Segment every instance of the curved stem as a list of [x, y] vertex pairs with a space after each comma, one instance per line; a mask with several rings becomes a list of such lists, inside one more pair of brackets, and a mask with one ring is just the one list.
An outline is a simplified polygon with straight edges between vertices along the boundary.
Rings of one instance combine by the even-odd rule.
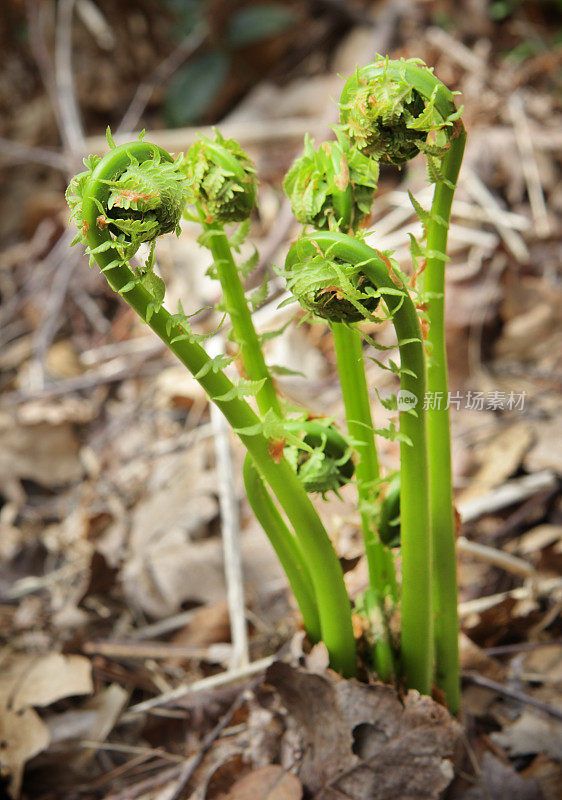
[[298, 241], [293, 246], [294, 256], [302, 261], [302, 250], [310, 255], [317, 253], [319, 248], [325, 253], [348, 262], [361, 265], [362, 270], [382, 294], [396, 330], [401, 358], [401, 390], [415, 394], [417, 401], [415, 409], [400, 412], [402, 575], [402, 636], [401, 640], [402, 666], [408, 686], [426, 694], [431, 692], [433, 667], [431, 573], [431, 544], [429, 519], [427, 441], [425, 414], [423, 406], [426, 384], [425, 356], [420, 326], [416, 310], [406, 289], [394, 273], [387, 257], [362, 242], [345, 235], [333, 232], [317, 232]]
[[370, 587], [375, 596], [375, 604], [380, 618], [374, 648], [374, 658], [377, 671], [383, 681], [391, 680], [395, 672], [385, 609], [385, 598], [391, 596], [393, 600], [397, 600], [397, 586], [392, 552], [382, 544], [374, 528], [373, 514], [365, 507], [373, 497], [373, 485], [380, 473], [375, 443], [369, 397], [364, 366], [361, 337], [359, 332], [341, 323], [333, 323], [332, 327], [338, 370], [346, 414], [348, 431], [355, 443], [358, 459], [356, 466], [357, 488], [361, 513], [361, 523], [369, 574]]
[[214, 222], [205, 222], [202, 214], [202, 225], [208, 236], [208, 246], [212, 254], [221, 285], [226, 306], [240, 350], [240, 354], [246, 376], [253, 380], [265, 380], [263, 385], [256, 395], [256, 399], [260, 413], [265, 414], [270, 408], [281, 418], [282, 413], [273, 378], [265, 362], [258, 336], [255, 330], [238, 269], [234, 260], [228, 239], [221, 224]]
[[445, 257], [452, 202], [464, 151], [466, 136], [463, 125], [458, 123], [450, 141], [450, 148], [443, 159], [441, 168], [445, 180], [436, 184], [427, 233], [427, 248], [430, 253], [423, 276], [423, 286], [429, 323], [427, 340], [431, 347], [428, 369], [428, 391], [433, 399], [429, 404], [427, 415], [429, 443], [430, 497], [434, 568], [433, 576], [434, 586], [436, 681], [445, 693], [449, 709], [456, 715], [460, 706], [460, 680], [458, 642], [457, 579], [456, 542], [452, 487], [450, 423], [448, 407], [448, 381], [445, 336]]
[[197, 379], [213, 402], [219, 407], [250, 453], [258, 470], [271, 487], [291, 523], [300, 535], [300, 544], [306, 561], [314, 566], [312, 577], [320, 615], [322, 636], [329, 652], [333, 668], [348, 677], [356, 674], [355, 642], [347, 593], [339, 560], [323, 525], [297, 477], [284, 459], [277, 464], [270, 455], [270, 443], [261, 431], [260, 421], [249, 405], [233, 392], [234, 386], [223, 372], [209, 369], [209, 358], [203, 348], [175, 326], [172, 316], [162, 306], [149, 314], [149, 308], [154, 309], [154, 297], [134, 279], [132, 271], [122, 263], [107, 229], [98, 226], [98, 202], [105, 206], [109, 192], [107, 181], [116, 178], [130, 163], [130, 153], [140, 160], [153, 157], [155, 146], [139, 142], [116, 148], [95, 168], [83, 192], [82, 215], [88, 243], [110, 286], [124, 297], [127, 302], [154, 331]]
[[243, 471], [246, 494], [256, 518], [266, 533], [285, 572], [302, 614], [305, 627], [313, 642], [319, 641], [321, 637], [321, 629], [314, 589], [308, 568], [297, 540], [288, 528], [268, 492], [266, 487], [249, 454], [246, 455]]

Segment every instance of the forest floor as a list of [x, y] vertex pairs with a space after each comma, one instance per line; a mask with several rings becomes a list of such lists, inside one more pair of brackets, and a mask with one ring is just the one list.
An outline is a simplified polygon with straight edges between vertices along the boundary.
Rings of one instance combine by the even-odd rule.
[[[67, 3], [10, 1], [0, 39], [5, 61], [0, 76], [0, 168], [5, 188], [0, 198], [0, 594], [2, 651], [0, 659], [0, 796], [41, 800], [249, 800], [449, 798], [453, 800], [556, 800], [562, 781], [562, 403], [562, 233], [562, 22], [556, 3], [286, 2], [295, 23], [251, 45], [228, 48], [224, 33], [240, 3], [207, 2], [206, 25], [178, 43], [173, 12], [154, 0], [116, 3]], [[165, 88], [176, 71], [203, 55], [228, 64], [207, 105], [191, 111], [201, 125], [216, 123], [224, 135], [236, 137], [255, 160], [260, 178], [259, 208], [249, 237], [261, 255], [252, 283], [269, 274], [268, 298], [255, 317], [260, 331], [278, 328], [296, 313], [293, 306], [277, 309], [285, 287], [270, 265], [279, 265], [297, 231], [280, 186], [308, 131], [319, 140], [329, 135], [342, 78], [379, 52], [424, 59], [447, 85], [459, 89], [469, 140], [453, 211], [447, 272], [447, 317], [459, 562], [463, 711], [457, 722], [434, 700], [411, 693], [404, 699], [388, 686], [344, 681], [328, 670], [325, 649], [308, 645], [281, 569], [244, 499], [241, 475], [242, 449], [233, 438], [227, 443], [236, 503], [221, 501], [220, 424], [197, 384], [109, 288], [71, 241], [63, 189], [85, 153], [105, 151], [104, 130], [148, 130], [147, 138], [177, 152], [190, 146], [201, 128], [178, 126], [181, 102]], [[280, 390], [290, 400], [343, 421], [332, 340], [326, 327], [305, 323], [269, 342], [267, 361], [307, 375], [279, 377]], [[395, 250], [402, 269], [409, 271], [409, 235], [418, 225], [406, 191], [427, 203], [431, 195], [420, 159], [402, 172], [383, 167], [371, 222], [378, 248]], [[171, 308], [181, 296], [187, 314], [217, 302], [217, 287], [205, 274], [210, 262], [190, 223], [159, 246], [158, 260]], [[349, 592], [355, 598], [366, 588], [366, 571], [352, 485], [338, 498], [317, 504], [344, 564]], [[247, 651], [233, 652], [221, 532], [225, 521], [238, 532], [249, 638]], [[390, 417], [378, 400], [396, 390], [394, 375], [373, 363], [368, 369], [375, 421], [383, 426]], [[390, 471], [398, 466], [398, 444], [380, 439], [381, 464]], [[198, 330], [213, 331], [218, 316], [207, 313]], [[393, 343], [390, 329], [370, 331], [383, 344]], [[225, 346], [219, 333], [209, 346]]]

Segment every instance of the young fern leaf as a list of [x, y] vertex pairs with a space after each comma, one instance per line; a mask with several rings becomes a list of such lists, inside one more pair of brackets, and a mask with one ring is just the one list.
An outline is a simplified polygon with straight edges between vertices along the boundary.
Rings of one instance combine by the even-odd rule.
[[288, 421], [285, 426], [288, 432], [299, 432], [302, 438], [295, 443], [286, 444], [284, 450], [285, 457], [294, 468], [306, 491], [310, 493], [319, 493], [324, 497], [330, 491], [337, 493], [340, 488], [352, 479], [354, 472], [351, 444], [337, 429], [331, 419], [323, 419]]
[[377, 184], [379, 171], [377, 161], [366, 157], [355, 148], [350, 148], [340, 134], [337, 141], [323, 142], [316, 151], [308, 134], [305, 138], [303, 155], [295, 160], [284, 180], [283, 187], [290, 201], [294, 216], [304, 225], [312, 225], [315, 229], [356, 230], [369, 214]]
[[[341, 96], [341, 128], [360, 151], [385, 163], [400, 165], [414, 157], [422, 150], [431, 155], [444, 154], [459, 114], [454, 104], [451, 92], [433, 75], [433, 70], [429, 68], [419, 59], [393, 60], [378, 55], [374, 63], [357, 70], [347, 81]], [[435, 143], [427, 141], [429, 136], [437, 136], [444, 140]]]
[[[232, 139], [225, 139], [219, 132], [215, 130], [215, 140], [202, 136], [188, 151], [185, 157], [185, 171], [193, 177], [193, 191], [196, 202], [203, 208], [205, 222], [225, 223], [240, 222], [248, 219], [256, 204], [257, 192], [257, 181], [255, 167], [238, 143]], [[245, 229], [239, 232], [240, 237], [244, 236]]]
[[239, 252], [241, 245], [245, 242], [250, 230], [250, 219], [248, 218], [241, 222], [229, 239], [230, 246], [237, 252]]
[[231, 390], [223, 395], [217, 397], [217, 400], [226, 401], [230, 401], [235, 398], [241, 399], [250, 396], [255, 396], [263, 386], [265, 379], [257, 381], [242, 380], [233, 386]]
[[258, 264], [259, 260], [259, 255], [258, 251], [254, 247], [254, 252], [244, 261], [238, 266], [238, 270], [242, 279], [245, 279], [251, 274]]
[[218, 354], [217, 356], [210, 358], [198, 372], [194, 376], [196, 380], [199, 380], [211, 372], [215, 374], [223, 370], [231, 364], [236, 358], [223, 354]]
[[253, 311], [257, 310], [265, 301], [267, 297], [268, 293], [268, 281], [266, 276], [261, 285], [256, 288], [249, 296], [249, 302], [251, 307]]

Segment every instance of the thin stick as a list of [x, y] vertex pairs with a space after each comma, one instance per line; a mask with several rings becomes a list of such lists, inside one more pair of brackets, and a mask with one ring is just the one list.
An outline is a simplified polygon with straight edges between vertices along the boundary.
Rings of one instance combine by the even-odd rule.
[[533, 134], [525, 110], [523, 100], [519, 94], [515, 93], [509, 98], [508, 107], [512, 120], [515, 140], [521, 156], [521, 164], [526, 184], [530, 204], [535, 223], [536, 234], [541, 237], [545, 237], [551, 234], [551, 227], [544, 196], [540, 174], [533, 142]]
[[525, 560], [512, 555], [493, 547], [470, 541], [463, 536], [457, 538], [457, 552], [485, 562], [491, 564], [511, 573], [525, 578], [536, 576], [537, 572], [535, 568]]
[[142, 640], [153, 638], [169, 633], [183, 627], [192, 621], [196, 613], [196, 609], [185, 611], [148, 625], [143, 626], [131, 632], [131, 636], [135, 639]]
[[33, 163], [51, 167], [62, 172], [67, 172], [69, 166], [66, 158], [59, 152], [45, 148], [37, 147], [33, 147], [1, 137], [0, 138], [0, 154], [9, 160], [11, 164], [22, 162]]
[[55, 54], [55, 80], [58, 103], [61, 119], [61, 131], [66, 147], [73, 156], [79, 156], [84, 150], [85, 137], [75, 91], [72, 63], [72, 19], [76, 0], [60, 0], [58, 5], [57, 16]]
[[204, 42], [208, 34], [206, 25], [199, 25], [184, 38], [180, 43], [156, 68], [152, 74], [147, 80], [140, 83], [123, 117], [116, 130], [117, 135], [133, 131], [137, 125], [156, 88], [164, 84], [190, 56], [194, 54]]
[[[238, 500], [232, 477], [234, 473], [229, 437], [229, 428], [224, 416], [215, 405], [210, 404], [211, 422], [213, 426], [220, 512], [222, 521], [221, 530], [223, 546], [224, 567], [227, 591], [227, 602], [230, 620], [232, 651], [230, 659], [230, 669], [238, 669], [249, 664], [249, 653], [247, 629], [245, 613], [244, 583], [240, 547], [240, 524]], [[218, 339], [213, 342], [213, 350], [209, 351], [210, 356], [214, 356], [224, 351], [224, 344]]]
[[557, 475], [548, 470], [540, 472], [512, 480], [482, 495], [457, 504], [457, 508], [463, 523], [471, 522], [488, 513], [493, 513], [527, 499], [540, 492], [552, 489], [558, 485]]
[[120, 721], [129, 721], [138, 714], [146, 712], [159, 706], [173, 702], [193, 693], [217, 688], [249, 677], [266, 669], [276, 660], [277, 656], [268, 656], [237, 670], [232, 670], [214, 675], [177, 688], [132, 706], [126, 712]]
[[480, 614], [492, 608], [507, 599], [522, 600], [526, 600], [535, 597], [547, 596], [556, 591], [562, 589], [562, 578], [553, 578], [540, 581], [534, 581], [532, 586], [525, 586], [516, 588], [512, 590], [467, 601], [460, 603], [458, 607], [459, 617], [465, 618], [473, 614]]
[[485, 688], [520, 702], [526, 705], [532, 706], [557, 719], [562, 720], [562, 710], [535, 698], [521, 691], [507, 687], [500, 683], [480, 675], [472, 673], [463, 673], [463, 679], [483, 688]]
[[202, 762], [210, 748], [232, 721], [235, 713], [243, 703], [246, 697], [247, 689], [245, 688], [239, 694], [229, 709], [205, 738], [201, 745], [199, 752], [189, 760], [179, 779], [175, 790], [169, 800], [181, 800], [185, 788], [195, 772]]
[[521, 652], [528, 652], [548, 647], [562, 647], [562, 639], [556, 639], [537, 642], [522, 642], [515, 644], [492, 647], [484, 649], [484, 654], [495, 657], [505, 655], [515, 654]]
[[497, 200], [473, 170], [466, 167], [463, 174], [463, 187], [474, 199], [488, 215], [488, 221], [494, 225], [510, 251], [519, 263], [523, 263], [529, 260], [529, 251], [522, 237], [512, 228], [504, 224], [502, 218], [498, 212], [502, 210]]
[[227, 643], [220, 643], [204, 647], [174, 645], [166, 642], [146, 641], [93, 641], [85, 642], [82, 648], [83, 652], [89, 655], [100, 655], [114, 659], [151, 659], [155, 660], [176, 658], [177, 659], [195, 659], [222, 663], [226, 660], [230, 660], [232, 651], [231, 645]]

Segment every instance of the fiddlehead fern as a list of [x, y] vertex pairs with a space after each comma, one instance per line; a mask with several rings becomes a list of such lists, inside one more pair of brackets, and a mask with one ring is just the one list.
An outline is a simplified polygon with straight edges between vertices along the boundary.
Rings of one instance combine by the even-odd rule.
[[105, 178], [97, 180], [96, 196], [90, 196], [93, 177], [99, 172], [102, 159], [93, 155], [83, 161], [88, 169], [73, 178], [66, 192], [66, 198], [79, 232], [72, 244], [83, 243], [89, 256], [91, 266], [102, 252], [111, 252], [113, 257], [103, 268], [110, 283], [113, 272], [119, 266], [126, 266], [144, 242], [150, 244], [149, 256], [144, 264], [136, 268], [129, 285], [139, 284], [153, 296], [147, 312], [147, 318], [162, 304], [165, 292], [164, 282], [154, 271], [154, 245], [159, 236], [174, 231], [179, 234], [179, 224], [190, 193], [188, 180], [182, 170], [183, 156], [173, 159], [170, 155], [155, 145], [144, 142], [141, 137], [138, 142], [116, 147], [108, 130], [107, 135], [110, 151], [103, 161]]
[[188, 151], [185, 158], [185, 169], [193, 180], [193, 191], [196, 199], [205, 213], [205, 221], [223, 223], [239, 222], [248, 218], [255, 207], [257, 196], [257, 181], [255, 167], [239, 144], [234, 139], [224, 139], [217, 130], [215, 140], [202, 136]]
[[[452, 203], [467, 137], [461, 118], [462, 108], [457, 110], [451, 91], [420, 60], [396, 61], [380, 58], [374, 63], [360, 69], [347, 80], [340, 103], [342, 128], [363, 152], [370, 154], [385, 162], [400, 165], [421, 151], [426, 155], [430, 181], [436, 185], [430, 213], [413, 200], [414, 208], [423, 225], [426, 241], [424, 250], [413, 240], [412, 254], [414, 259], [420, 254], [426, 257], [420, 276], [428, 323], [427, 340], [431, 353], [428, 369], [428, 389], [435, 397], [447, 397], [448, 385], [444, 322], [446, 250]], [[437, 684], [445, 691], [449, 708], [457, 714], [460, 702], [455, 532], [451, 470], [451, 452], [449, 413], [444, 404], [443, 408], [429, 408], [428, 419], [431, 519], [434, 559], [435, 640]]]
[[377, 162], [365, 156], [355, 148], [347, 147], [344, 140], [323, 142], [316, 151], [311, 139], [306, 135], [303, 155], [296, 159], [285, 178], [283, 188], [289, 198], [295, 218], [304, 225], [310, 225], [317, 229], [356, 230], [368, 216], [377, 184], [379, 171]]
[[240, 349], [240, 355], [244, 372], [251, 380], [264, 382], [255, 397], [262, 415], [270, 411], [281, 417], [281, 408], [272, 376], [265, 362], [259, 339], [254, 326], [238, 268], [234, 259], [231, 245], [222, 224], [238, 221], [245, 221], [251, 214], [256, 202], [257, 181], [253, 164], [237, 142], [231, 139], [225, 139], [217, 132], [214, 140], [204, 137], [197, 141], [189, 150], [186, 156], [186, 170], [193, 178], [193, 192], [198, 216], [204, 231], [199, 241], [210, 250], [214, 260], [212, 273], [219, 279], [223, 293], [223, 307], [230, 316], [234, 335]]
[[340, 106], [342, 129], [359, 150], [383, 163], [401, 165], [422, 151], [441, 156], [444, 151], [428, 142], [428, 135], [443, 130], [448, 137], [453, 133], [455, 121], [461, 116], [453, 102], [451, 93], [419, 59], [402, 60], [391, 60], [381, 56], [373, 63], [357, 70], [348, 80], [342, 92]]
[[[331, 281], [334, 260], [355, 267], [355, 275], [363, 275], [373, 288], [372, 295], [383, 299], [396, 330], [401, 357], [400, 375], [401, 390], [417, 397], [417, 407], [400, 413], [401, 493], [402, 570], [402, 667], [409, 686], [427, 694], [431, 690], [432, 674], [431, 546], [429, 527], [427, 450], [425, 411], [422, 404], [425, 393], [425, 353], [417, 311], [401, 278], [387, 255], [369, 247], [358, 239], [338, 232], [318, 232], [297, 240], [287, 255], [286, 265], [290, 287], [294, 266], [313, 261], [317, 271], [322, 257], [329, 263], [324, 280]], [[374, 585], [379, 585], [385, 566], [380, 563]], [[355, 297], [357, 290], [351, 285], [350, 302], [362, 305]], [[340, 283], [339, 287], [349, 291], [349, 283]], [[316, 292], [322, 288], [317, 279], [314, 284]]]
[[371, 315], [377, 308], [380, 299], [377, 289], [359, 264], [346, 261], [336, 255], [309, 248], [298, 248], [292, 248], [285, 264], [284, 272], [288, 289], [306, 311], [329, 321], [350, 323], [360, 321]]
[[331, 420], [318, 418], [299, 421], [288, 420], [285, 424], [286, 429], [292, 433], [301, 435], [306, 449], [297, 445], [287, 445], [284, 449], [285, 456], [294, 469], [306, 491], [310, 493], [319, 493], [323, 495], [331, 491], [336, 492], [353, 478], [355, 468], [352, 458], [351, 448], [345, 437], [340, 433]]
[[[330, 321], [348, 426], [358, 455], [357, 487], [361, 513], [361, 524], [368, 564], [371, 589], [370, 616], [373, 627], [383, 633], [375, 636], [374, 661], [379, 677], [389, 681], [395, 673], [386, 620], [386, 600], [390, 592], [394, 602], [396, 586], [392, 553], [384, 549], [374, 530], [372, 515], [366, 510], [372, 503], [372, 487], [379, 477], [379, 469], [360, 334], [349, 323], [362, 320], [376, 309], [379, 299], [374, 285], [357, 267], [320, 251], [315, 255], [309, 255], [302, 261], [287, 261], [291, 273], [288, 283], [295, 296], [307, 310]], [[336, 230], [353, 235], [368, 218], [378, 178], [378, 163], [349, 144], [341, 133], [337, 132], [338, 142], [325, 142], [315, 151], [310, 138], [306, 137], [304, 155], [295, 161], [284, 182], [284, 189], [289, 198], [296, 217], [301, 222], [321, 230]]]
[[[159, 303], [155, 304], [154, 294], [129, 267], [127, 262], [130, 252], [140, 244], [121, 231], [113, 233], [109, 225], [97, 223], [100, 215], [109, 218], [108, 202], [112, 186], [132, 165], [155, 162], [156, 152], [162, 163], [171, 164], [174, 160], [169, 154], [152, 144], [139, 141], [112, 149], [103, 159], [88, 159], [88, 174], [79, 176], [73, 183], [69, 196], [74, 217], [80, 232], [75, 241], [85, 241], [92, 261], [97, 262], [108, 282], [153, 330], [197, 379], [210, 398], [221, 410], [247, 449], [262, 478], [268, 483], [294, 529], [298, 532], [300, 550], [307, 563], [323, 567], [312, 572], [311, 577], [320, 620], [320, 631], [328, 649], [333, 667], [347, 676], [356, 675], [355, 645], [348, 598], [339, 561], [323, 525], [294, 472], [285, 459], [274, 460], [271, 455], [271, 442], [264, 434], [263, 424], [217, 364], [213, 364], [194, 336]], [[184, 177], [183, 187], [187, 188], [188, 182]], [[139, 211], [143, 223], [142, 215], [150, 212]]]
[[[182, 169], [184, 159], [181, 155], [172, 161], [167, 153], [155, 145], [144, 143], [142, 138], [136, 143], [115, 147], [108, 130], [108, 139], [111, 149], [110, 156], [114, 164], [113, 177], [105, 179], [102, 196], [95, 198], [99, 213], [94, 222], [99, 229], [108, 228], [110, 233], [114, 235], [114, 248], [123, 249], [125, 262], [135, 254], [142, 243], [154, 241], [158, 236], [174, 231], [179, 234], [179, 224], [190, 193], [189, 187], [190, 183]], [[91, 156], [84, 161], [88, 169], [72, 178], [66, 193], [66, 198], [71, 210], [71, 215], [80, 229], [80, 240], [88, 247], [88, 232], [90, 224], [84, 215], [84, 191], [102, 158]]]

